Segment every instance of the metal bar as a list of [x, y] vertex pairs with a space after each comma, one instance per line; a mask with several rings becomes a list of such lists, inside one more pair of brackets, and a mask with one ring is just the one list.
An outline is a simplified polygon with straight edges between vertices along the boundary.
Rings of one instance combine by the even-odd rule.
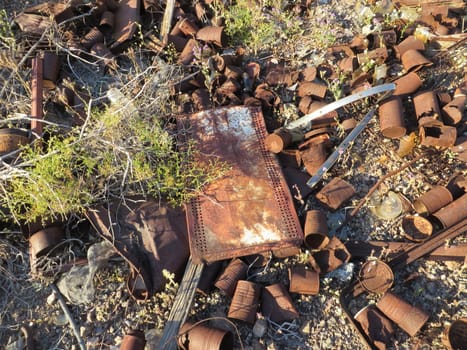
[[32, 61], [32, 79], [31, 86], [32, 94], [31, 98], [32, 102], [31, 109], [31, 114], [32, 118], [31, 123], [31, 129], [33, 136], [41, 137], [43, 132], [43, 124], [41, 120], [43, 119], [43, 99], [42, 95], [43, 91], [43, 58], [38, 54]]
[[307, 183], [307, 186], [313, 189], [318, 183], [322, 178], [327, 171], [332, 167], [339, 158], [347, 149], [350, 145], [355, 139], [363, 130], [373, 117], [378, 106], [379, 105], [375, 105], [364, 117], [360, 122], [347, 136], [332, 154], [328, 158], [316, 173], [311, 178]]
[[177, 337], [180, 327], [185, 321], [192, 304], [197, 286], [201, 276], [205, 264], [194, 264], [190, 256], [188, 261], [182, 281], [178, 290], [161, 339], [158, 348], [162, 350], [175, 350], [178, 348], [177, 341]]
[[[412, 249], [417, 246], [421, 243], [392, 242], [376, 241], [349, 241], [344, 243], [352, 256], [352, 257], [361, 258], [367, 257], [371, 255], [378, 256], [385, 250], [386, 253], [389, 259], [391, 259], [405, 251]], [[443, 246], [434, 250], [425, 256], [425, 258], [433, 260], [448, 260], [463, 261], [467, 253], [467, 244], [461, 244], [453, 246]]]
[[362, 91], [343, 98], [327, 105], [322, 108], [304, 116], [299, 119], [291, 122], [283, 127], [290, 130], [295, 129], [299, 129], [306, 128], [309, 123], [313, 120], [325, 115], [339, 108], [351, 103], [370, 96], [395, 90], [396, 86], [394, 83], [389, 83], [387, 84], [379, 85]]

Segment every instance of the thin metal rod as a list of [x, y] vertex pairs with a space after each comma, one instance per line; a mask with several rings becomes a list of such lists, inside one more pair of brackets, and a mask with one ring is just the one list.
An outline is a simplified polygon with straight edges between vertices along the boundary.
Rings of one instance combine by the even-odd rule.
[[79, 346], [80, 350], [86, 350], [86, 346], [84, 341], [81, 336], [79, 328], [75, 322], [68, 307], [67, 306], [63, 297], [55, 284], [51, 283], [50, 286], [60, 305], [72, 329]]
[[379, 85], [362, 91], [343, 98], [327, 105], [288, 124], [283, 127], [290, 130], [295, 129], [301, 129], [306, 128], [309, 123], [313, 120], [325, 115], [326, 114], [346, 105], [364, 98], [369, 97], [376, 94], [384, 93], [395, 90], [396, 86], [394, 83], [389, 83], [387, 84]]

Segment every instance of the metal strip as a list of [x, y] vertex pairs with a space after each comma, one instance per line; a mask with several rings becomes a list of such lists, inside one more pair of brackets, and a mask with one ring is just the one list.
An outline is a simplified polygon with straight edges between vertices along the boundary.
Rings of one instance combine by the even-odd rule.
[[287, 130], [296, 129], [306, 128], [307, 124], [313, 120], [346, 105], [367, 97], [377, 94], [395, 90], [396, 86], [393, 82], [388, 84], [385, 84], [376, 86], [351, 95], [329, 104], [324, 107], [304, 116], [299, 119], [292, 122], [284, 126]]
[[43, 110], [42, 112], [43, 104], [42, 94], [43, 92], [43, 58], [38, 54], [32, 61], [32, 76], [31, 89], [32, 93], [31, 118], [31, 129], [33, 137], [41, 137], [43, 132], [43, 124], [41, 120], [43, 119]]
[[312, 177], [307, 183], [307, 186], [313, 189], [318, 183], [322, 178], [327, 171], [331, 168], [338, 159], [347, 149], [350, 145], [353, 140], [362, 132], [365, 127], [373, 117], [375, 113], [376, 109], [378, 105], [376, 105], [368, 112], [362, 120], [347, 136], [332, 154], [328, 158], [324, 163]]

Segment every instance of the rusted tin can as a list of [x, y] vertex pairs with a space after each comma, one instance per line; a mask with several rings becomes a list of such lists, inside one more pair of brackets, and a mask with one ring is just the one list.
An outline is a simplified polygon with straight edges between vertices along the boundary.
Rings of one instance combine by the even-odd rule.
[[461, 174], [457, 174], [450, 178], [446, 187], [450, 192], [455, 200], [467, 192], [467, 180], [465, 176]]
[[465, 105], [467, 101], [467, 95], [461, 95], [454, 97], [454, 99], [447, 104], [442, 108], [443, 118], [446, 125], [454, 126], [459, 124], [465, 114]]
[[409, 36], [397, 45], [395, 46], [394, 47], [396, 58], [400, 60], [404, 53], [408, 51], [409, 50], [423, 50], [425, 49], [423, 41], [416, 38], [416, 37], [412, 35], [410, 36]]
[[130, 330], [130, 331], [126, 333], [120, 346], [120, 350], [144, 350], [146, 344], [145, 335], [142, 331], [138, 330]]
[[224, 72], [224, 76], [227, 78], [231, 78], [236, 80], [240, 80], [242, 76], [243, 71], [240, 67], [233, 65], [226, 65]]
[[431, 236], [433, 232], [433, 226], [431, 222], [426, 218], [416, 215], [408, 215], [403, 218], [402, 223], [402, 227], [404, 232], [404, 236], [409, 239], [416, 242], [423, 242]]
[[199, 88], [194, 91], [193, 92], [191, 96], [192, 98], [193, 103], [195, 107], [196, 111], [202, 111], [211, 108], [211, 103], [210, 96], [208, 90], [203, 88]]
[[256, 319], [256, 314], [261, 294], [261, 286], [250, 281], [240, 280], [237, 284], [228, 313], [228, 317], [246, 322], [253, 325]]
[[32, 257], [38, 257], [42, 256], [46, 254], [61, 241], [64, 237], [64, 232], [63, 227], [59, 226], [49, 226], [34, 233], [29, 237], [30, 250]]
[[309, 81], [310, 82], [314, 80], [317, 76], [317, 68], [314, 66], [307, 66], [307, 67], [303, 69], [300, 73], [299, 77], [305, 81]]
[[415, 200], [413, 204], [416, 212], [420, 214], [427, 215], [431, 214], [437, 211], [448, 204], [453, 201], [453, 197], [450, 191], [446, 187], [442, 186], [435, 186], [416, 200]]
[[420, 144], [424, 146], [431, 146], [445, 148], [451, 147], [455, 144], [457, 136], [457, 131], [455, 127], [443, 125], [433, 125], [431, 126], [426, 126], [420, 127], [419, 131], [420, 139]]
[[191, 63], [194, 57], [194, 49], [197, 47], [198, 43], [195, 39], [189, 39], [186, 43], [178, 59], [178, 63], [182, 64], [187, 65]]
[[98, 28], [102, 33], [109, 34], [112, 32], [114, 25], [114, 13], [110, 11], [105, 11], [102, 15]]
[[437, 95], [432, 91], [423, 91], [416, 94], [413, 98], [414, 107], [419, 126], [432, 125], [435, 120], [440, 120], [441, 113], [438, 102]]
[[308, 269], [304, 266], [296, 266], [288, 269], [289, 281], [289, 291], [292, 293], [296, 293], [310, 295], [315, 295], [319, 293], [319, 285], [320, 287], [319, 275], [315, 270]]
[[275, 258], [279, 258], [281, 259], [293, 256], [295, 256], [301, 253], [301, 251], [300, 247], [294, 246], [290, 246], [292, 247], [287, 247], [275, 249], [272, 250], [272, 253]]
[[187, 44], [189, 39], [186, 38], [178, 35], [167, 34], [164, 38], [163, 42], [166, 46], [171, 45], [174, 47], [177, 52], [182, 52], [185, 47]]
[[358, 63], [361, 65], [366, 63], [370, 61], [374, 61], [380, 64], [384, 62], [385, 62], [388, 57], [388, 52], [386, 48], [385, 47], [381, 47], [358, 54], [357, 57]]
[[442, 208], [432, 215], [441, 223], [443, 228], [447, 228], [452, 226], [459, 222], [467, 216], [467, 194], [464, 194], [459, 198], [455, 200], [446, 206]]
[[53, 52], [45, 51], [43, 54], [43, 87], [48, 89], [52, 89], [56, 87], [56, 84], [58, 80], [61, 66], [61, 61], [60, 56]]
[[381, 133], [386, 137], [391, 138], [400, 138], [406, 134], [406, 130], [404, 122], [404, 118], [402, 102], [401, 97], [396, 96], [384, 101], [379, 107], [379, 112], [378, 112], [380, 124]]
[[350, 118], [343, 120], [340, 124], [342, 128], [345, 132], [349, 132], [355, 128], [357, 124], [357, 122], [353, 117], [351, 118]]
[[394, 275], [389, 265], [380, 260], [370, 260], [362, 265], [359, 276], [360, 283], [365, 290], [372, 293], [383, 293], [387, 291], [392, 285], [394, 281]]
[[332, 271], [336, 269], [343, 264], [349, 261], [351, 256], [344, 244], [335, 236], [330, 239], [329, 244], [322, 250], [319, 251], [310, 256], [309, 261], [312, 266], [314, 270], [321, 274], [325, 274]]
[[355, 190], [353, 186], [341, 178], [335, 177], [327, 184], [316, 194], [316, 198], [322, 203], [331, 209], [334, 210], [338, 209], [342, 204], [348, 200], [355, 194]]
[[229, 78], [216, 90], [219, 94], [224, 95], [228, 95], [237, 93], [241, 88], [241, 87], [240, 83], [236, 80], [231, 78]]
[[362, 329], [368, 337], [374, 347], [380, 350], [385, 350], [387, 345], [393, 344], [394, 329], [391, 321], [386, 317], [373, 305], [368, 305], [355, 314], [354, 318], [360, 325]]
[[408, 72], [415, 72], [419, 70], [424, 67], [431, 66], [434, 64], [429, 60], [421, 53], [417, 50], [408, 50], [403, 54], [401, 59], [404, 69]]
[[204, 266], [201, 277], [198, 283], [196, 291], [201, 293], [207, 295], [211, 291], [213, 286], [219, 275], [220, 271], [222, 267], [222, 261], [215, 261], [217, 262], [208, 263]]
[[303, 140], [303, 135], [301, 132], [288, 130], [284, 128], [279, 128], [274, 131], [274, 133], [269, 134], [264, 141], [266, 149], [274, 153], [278, 153], [287, 148], [293, 143]]
[[304, 234], [305, 236], [304, 241], [306, 246], [311, 249], [321, 249], [327, 246], [329, 242], [328, 233], [328, 229], [326, 216], [324, 212], [320, 210], [309, 210], [307, 212], [305, 224], [304, 229]]
[[189, 36], [195, 36], [199, 29], [198, 27], [194, 22], [187, 18], [183, 18], [177, 25], [178, 27], [184, 35]]
[[314, 82], [309, 82], [305, 81], [305, 82], [300, 83], [298, 87], [297, 94], [299, 97], [310, 96], [320, 99], [322, 99], [326, 96], [327, 87], [326, 85]]
[[276, 323], [280, 323], [298, 318], [299, 314], [294, 306], [291, 298], [286, 289], [284, 285], [280, 283], [277, 283], [272, 285], [266, 286], [262, 291], [262, 301], [261, 305], [262, 315]]
[[409, 72], [409, 73], [395, 80], [394, 83], [397, 86], [393, 93], [393, 96], [401, 96], [411, 94], [418, 90], [422, 86], [422, 82], [419, 76], [414, 72]]
[[212, 43], [221, 48], [227, 46], [227, 37], [224, 30], [224, 27], [206, 26], [199, 30], [196, 34], [196, 38], [201, 41], [208, 43]]
[[386, 292], [376, 305], [380, 311], [381, 311], [390, 319], [411, 336], [414, 336], [423, 326], [427, 322], [429, 315], [424, 311], [417, 307], [411, 305], [391, 292]]
[[327, 158], [327, 151], [325, 143], [321, 142], [313, 143], [313, 139], [309, 139], [307, 142], [309, 143], [308, 147], [300, 151], [300, 156], [306, 171], [312, 177], [320, 168]]
[[80, 42], [85, 48], [89, 50], [93, 45], [99, 42], [104, 42], [104, 36], [103, 34], [98, 28], [94, 27], [82, 38]]
[[455, 321], [448, 327], [446, 329], [443, 335], [443, 343], [451, 350], [464, 350], [467, 343], [467, 318], [462, 318]]
[[178, 344], [181, 349], [198, 350], [205, 350], [209, 349], [216, 350], [229, 350], [233, 349], [234, 341], [233, 335], [230, 331], [226, 331], [215, 328], [207, 327], [201, 324], [195, 324], [187, 321], [180, 329], [178, 339]]
[[98, 57], [100, 57], [101, 61], [104, 65], [109, 65], [114, 57], [114, 56], [108, 47], [103, 43], [96, 43], [91, 47], [90, 52], [94, 55]]
[[14, 128], [0, 128], [0, 155], [4, 155], [17, 150], [23, 145], [29, 144], [29, 133], [25, 130]]
[[238, 281], [246, 278], [247, 275], [248, 265], [239, 259], [232, 259], [228, 265], [215, 282], [215, 286], [223, 291], [227, 296], [232, 297], [234, 294], [236, 286]]

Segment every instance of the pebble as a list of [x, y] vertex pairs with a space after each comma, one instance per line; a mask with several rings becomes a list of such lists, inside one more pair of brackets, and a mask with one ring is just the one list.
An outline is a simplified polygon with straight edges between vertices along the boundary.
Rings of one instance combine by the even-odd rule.
[[252, 331], [255, 337], [260, 338], [264, 336], [266, 334], [268, 327], [267, 321], [263, 318], [258, 318], [260, 319], [257, 319], [253, 327], [253, 329]]

